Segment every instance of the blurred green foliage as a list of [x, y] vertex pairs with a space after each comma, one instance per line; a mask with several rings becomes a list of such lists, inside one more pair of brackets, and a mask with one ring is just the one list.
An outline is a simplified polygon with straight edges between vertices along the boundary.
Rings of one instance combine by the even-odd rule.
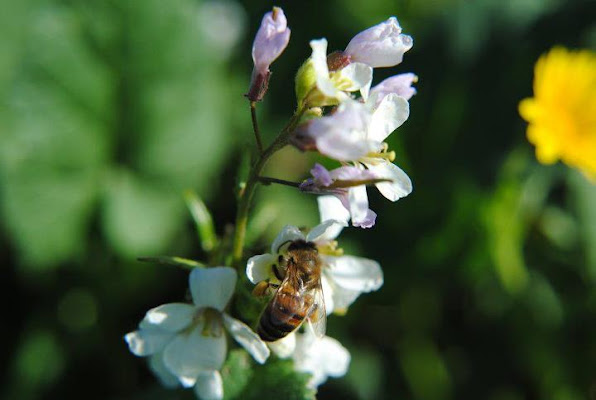
[[[294, 110], [293, 73], [309, 54], [308, 39], [326, 36], [332, 49], [342, 49], [355, 33], [394, 14], [416, 43], [397, 69], [375, 71], [375, 81], [398, 72], [415, 72], [420, 78], [409, 121], [390, 138], [398, 162], [414, 181], [414, 193], [392, 205], [371, 190], [371, 202], [380, 219], [372, 231], [346, 230], [340, 239], [345, 251], [380, 260], [386, 281], [381, 291], [361, 297], [345, 317], [330, 317], [329, 332], [352, 352], [352, 368], [345, 378], [330, 381], [318, 390], [320, 399], [542, 399], [577, 400], [596, 395], [596, 188], [577, 172], [559, 165], [548, 167], [536, 164], [517, 111], [517, 102], [531, 93], [532, 69], [538, 56], [553, 45], [596, 48], [593, 3], [587, 0], [434, 0], [350, 0], [323, 2], [281, 2], [293, 31], [289, 48], [274, 65], [270, 93], [258, 109], [265, 140], [270, 141]], [[138, 257], [168, 254], [202, 260], [205, 255], [195, 239], [197, 233], [184, 200], [184, 190], [193, 189], [213, 213], [216, 233], [226, 237], [234, 220], [236, 173], [246, 167], [252, 140], [248, 105], [242, 95], [247, 88], [251, 66], [250, 45], [263, 13], [273, 5], [269, 2], [117, 0], [0, 0], [0, 221], [5, 305], [9, 316], [3, 330], [9, 344], [2, 352], [0, 397], [10, 399], [80, 398], [147, 399], [194, 398], [190, 392], [162, 389], [143, 361], [130, 355], [121, 336], [136, 327], [146, 309], [167, 302], [186, 300], [186, 271], [134, 260]], [[282, 225], [312, 226], [318, 221], [315, 198], [282, 186], [260, 188], [249, 229], [249, 251], [263, 250]], [[264, 388], [280, 399], [302, 380], [290, 371], [288, 363], [277, 361], [254, 369], [250, 382], [237, 372], [249, 363], [243, 352], [232, 352], [223, 371], [229, 398], [253, 398]], [[268, 166], [268, 176], [302, 180], [316, 157], [285, 148]], [[272, 382], [264, 373], [270, 369], [287, 372]]]

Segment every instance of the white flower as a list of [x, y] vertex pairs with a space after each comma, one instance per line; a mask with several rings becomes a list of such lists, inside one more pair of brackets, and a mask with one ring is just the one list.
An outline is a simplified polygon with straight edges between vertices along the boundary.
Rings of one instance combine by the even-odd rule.
[[139, 325], [139, 330], [126, 334], [125, 338], [131, 352], [138, 356], [152, 356], [150, 360], [151, 368], [166, 386], [175, 386], [174, 376], [184, 387], [194, 386], [198, 397], [202, 399], [221, 399], [223, 395], [222, 379], [219, 371], [223, 365], [227, 352], [227, 342], [223, 331], [225, 327], [235, 340], [245, 348], [257, 362], [264, 363], [269, 355], [269, 350], [265, 344], [246, 324], [230, 316], [223, 311], [234, 291], [237, 277], [234, 269], [227, 267], [215, 267], [211, 268], [194, 268], [189, 277], [189, 285], [194, 304], [176, 303], [165, 304], [148, 311], [145, 317]]
[[403, 54], [413, 46], [413, 42], [410, 36], [402, 34], [402, 30], [396, 18], [392, 17], [386, 21], [365, 30], [356, 35], [349, 43], [344, 52], [347, 55], [354, 61], [364, 63], [374, 68], [394, 66], [402, 62]]
[[270, 253], [254, 256], [248, 260], [246, 273], [250, 281], [255, 284], [262, 281], [279, 282], [274, 272], [274, 265], [277, 265], [279, 256], [284, 254], [288, 243], [295, 240], [304, 240], [315, 243], [319, 252], [319, 256], [322, 262], [322, 282], [325, 305], [328, 314], [332, 312], [343, 313], [355, 300], [362, 293], [369, 292], [379, 289], [383, 283], [383, 274], [379, 264], [375, 261], [364, 258], [349, 256], [344, 256], [334, 240], [339, 234], [345, 223], [333, 220], [328, 220], [313, 228], [306, 236], [297, 227], [289, 225], [285, 226], [273, 242]]
[[312, 375], [308, 385], [314, 388], [317, 387], [326, 381], [328, 377], [339, 377], [343, 376], [347, 373], [351, 359], [350, 354], [347, 349], [340, 344], [337, 340], [327, 336], [319, 338], [309, 332], [304, 334], [296, 334], [296, 346], [293, 354], [294, 368], [296, 371], [309, 373]]
[[[350, 64], [336, 71], [330, 72], [328, 67], [327, 58], [327, 40], [323, 38], [318, 40], [313, 40], [309, 43], [312, 49], [311, 62], [315, 74], [316, 86], [323, 95], [330, 99], [341, 103], [350, 99], [349, 95], [345, 92], [352, 92], [359, 91], [364, 99], [367, 98], [372, 80], [372, 68], [368, 65], [356, 62]], [[318, 105], [330, 104], [324, 102]]]
[[391, 133], [405, 122], [409, 115], [409, 105], [407, 100], [391, 90], [407, 91], [407, 87], [403, 83], [407, 78], [401, 77], [393, 82], [383, 82], [372, 89], [371, 94], [365, 104], [354, 101], [347, 101], [339, 105], [335, 113], [310, 121], [301, 129], [296, 132], [292, 142], [303, 150], [315, 148], [322, 154], [343, 162], [352, 162], [357, 166], [364, 166], [377, 178], [385, 181], [374, 184], [382, 195], [391, 201], [396, 201], [412, 192], [412, 183], [407, 174], [393, 163], [395, 155], [384, 142]]
[[247, 96], [252, 101], [261, 101], [267, 90], [270, 74], [269, 66], [274, 62], [285, 49], [289, 41], [291, 32], [287, 25], [287, 20], [282, 9], [275, 6], [272, 11], [265, 14], [260, 27], [253, 42], [252, 55], [254, 66], [251, 82]]

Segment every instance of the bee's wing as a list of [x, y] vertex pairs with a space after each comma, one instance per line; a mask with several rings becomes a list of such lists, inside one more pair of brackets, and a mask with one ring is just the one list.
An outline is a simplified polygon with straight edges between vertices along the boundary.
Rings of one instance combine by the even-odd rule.
[[306, 310], [307, 314], [302, 316], [301, 320], [307, 317], [309, 309], [303, 292], [300, 291], [301, 284], [297, 275], [292, 269], [289, 269], [271, 301], [271, 310], [284, 310], [281, 312], [276, 312], [275, 317], [279, 323], [288, 323], [292, 324], [292, 320], [297, 316], [293, 313], [296, 313]]
[[311, 293], [313, 299], [313, 303], [310, 310], [307, 318], [310, 326], [313, 331], [317, 337], [321, 338], [325, 335], [326, 329], [326, 312], [324, 299], [322, 286], [320, 280], [318, 284]]

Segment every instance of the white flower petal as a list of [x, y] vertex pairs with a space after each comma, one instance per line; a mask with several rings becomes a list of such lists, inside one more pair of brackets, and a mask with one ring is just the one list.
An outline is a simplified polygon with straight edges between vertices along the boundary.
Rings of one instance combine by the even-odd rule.
[[206, 336], [202, 334], [203, 324], [198, 323], [191, 331], [179, 334], [167, 345], [164, 351], [164, 362], [166, 366], [173, 374], [177, 376], [183, 385], [188, 386], [198, 377], [199, 373], [209, 370], [219, 370], [222, 366], [225, 360], [227, 349], [226, 339], [224, 335], [215, 336]]
[[383, 285], [383, 272], [378, 262], [364, 258], [352, 256], [321, 256], [325, 262], [327, 266], [324, 271], [328, 278], [332, 280], [334, 284], [346, 289], [362, 292], [368, 292], [377, 290]]
[[377, 99], [373, 105], [375, 109], [378, 104], [376, 102], [380, 102], [387, 94], [394, 93], [407, 100], [408, 100], [416, 93], [416, 89], [411, 85], [416, 82], [417, 82], [418, 78], [414, 73], [402, 73], [390, 77], [384, 80], [372, 88], [370, 92], [370, 97], [374, 97]]
[[318, 347], [321, 352], [321, 358], [327, 375], [333, 377], [340, 377], [346, 374], [349, 367], [350, 359], [351, 359], [350, 354], [347, 349], [340, 344], [340, 342], [333, 338], [326, 336], [321, 338]]
[[160, 381], [162, 385], [168, 388], [175, 388], [181, 385], [176, 376], [171, 373], [167, 368], [163, 360], [163, 353], [158, 353], [149, 357], [149, 367]]
[[223, 310], [229, 301], [234, 291], [237, 277], [235, 270], [229, 267], [214, 267], [210, 268], [194, 268], [189, 277], [189, 284], [192, 297], [195, 304], [198, 308], [207, 307], [211, 307], [221, 311]]
[[367, 139], [369, 125], [371, 117], [370, 111], [364, 104], [351, 100], [341, 103], [334, 114], [317, 119], [311, 121], [308, 128], [309, 135], [315, 140], [318, 151], [323, 154], [340, 161], [350, 161], [357, 160], [372, 151], [376, 151], [381, 146], [381, 142]]
[[382, 182], [375, 184], [375, 185], [382, 195], [393, 202], [408, 195], [412, 192], [412, 182], [406, 173], [394, 164], [385, 160], [383, 160], [374, 165], [365, 164], [378, 177], [391, 180], [391, 182]]
[[358, 186], [349, 188], [348, 196], [350, 207], [350, 212], [353, 224], [355, 225], [367, 219], [368, 213], [368, 199], [365, 185]]
[[302, 232], [296, 227], [291, 225], [285, 225], [282, 229], [273, 242], [271, 248], [271, 254], [277, 254], [281, 246], [292, 241], [299, 240], [304, 240], [304, 236]]
[[318, 40], [312, 40], [310, 43], [312, 50], [311, 60], [315, 74], [317, 87], [321, 93], [328, 97], [336, 98], [341, 100], [349, 98], [348, 96], [337, 88], [331, 80], [329, 74], [327, 62], [327, 40], [323, 38]]
[[306, 241], [312, 242], [319, 241], [324, 241], [331, 240], [338, 235], [333, 236], [338, 230], [338, 226], [340, 231], [343, 227], [347, 226], [347, 223], [343, 221], [331, 220], [326, 220], [321, 223], [310, 230], [306, 237]]
[[246, 273], [251, 283], [256, 284], [260, 282], [274, 277], [272, 269], [272, 264], [276, 263], [277, 257], [271, 254], [264, 254], [260, 255], [257, 255], [250, 258], [247, 263]]
[[223, 399], [224, 392], [223, 389], [223, 381], [220, 372], [216, 370], [212, 371], [208, 371], [202, 372], [198, 375], [194, 389], [196, 394], [200, 400], [219, 400]]
[[290, 357], [293, 353], [295, 349], [296, 345], [296, 336], [295, 332], [292, 332], [283, 338], [273, 342], [268, 342], [267, 344], [272, 351], [280, 358], [284, 359]]
[[336, 340], [326, 336], [320, 339], [315, 338], [312, 334], [304, 334], [297, 337], [297, 345], [294, 354], [295, 370], [302, 372], [307, 372], [312, 374], [312, 378], [309, 382], [310, 386], [315, 387], [325, 382], [328, 376], [337, 377], [343, 376], [347, 372], [350, 361], [350, 353]]
[[348, 308], [352, 305], [362, 292], [358, 291], [350, 290], [340, 287], [342, 286], [335, 285], [332, 294], [333, 301], [334, 305], [334, 309], [333, 311], [342, 315], [346, 313]]
[[321, 277], [321, 281], [326, 311], [327, 315], [330, 315], [335, 309], [335, 303], [333, 295], [334, 289], [331, 283], [324, 272]]
[[161, 351], [174, 337], [175, 334], [157, 329], [142, 329], [126, 334], [124, 338], [128, 345], [131, 352], [137, 356], [146, 356], [154, 354]]
[[154, 327], [169, 332], [176, 332], [185, 328], [191, 323], [194, 316], [197, 311], [196, 307], [192, 305], [183, 303], [170, 303], [159, 306], [148, 311], [140, 325], [143, 328], [149, 328]]
[[372, 82], [373, 70], [369, 65], [361, 63], [355, 62], [348, 65], [339, 71], [342, 81], [347, 80], [351, 84], [348, 86], [340, 88], [343, 90], [349, 92], [360, 90], [362, 97], [365, 101], [367, 100], [371, 85]]
[[245, 348], [258, 363], [262, 364], [266, 361], [270, 354], [270, 352], [265, 343], [260, 339], [258, 335], [251, 330], [249, 326], [238, 320], [224, 313], [223, 318], [224, 324], [235, 340]]
[[331, 231], [328, 230], [326, 239], [333, 240], [339, 235], [344, 226], [346, 226], [350, 218], [350, 211], [344, 207], [342, 203], [337, 197], [329, 195], [317, 197], [320, 217], [320, 221], [333, 220], [340, 221], [340, 224], [335, 225]]
[[403, 58], [403, 54], [411, 48], [413, 44], [411, 36], [401, 34], [401, 29], [396, 18], [392, 17], [386, 21], [372, 27], [356, 35], [349, 43], [344, 52], [351, 57], [353, 61], [363, 62], [374, 68], [381, 67], [390, 67], [399, 64]]
[[[371, 121], [368, 130], [368, 139], [383, 142], [391, 133], [405, 122], [409, 116], [409, 103], [403, 98], [394, 93], [390, 93], [383, 98], [372, 115]], [[371, 101], [376, 101], [371, 96]]]

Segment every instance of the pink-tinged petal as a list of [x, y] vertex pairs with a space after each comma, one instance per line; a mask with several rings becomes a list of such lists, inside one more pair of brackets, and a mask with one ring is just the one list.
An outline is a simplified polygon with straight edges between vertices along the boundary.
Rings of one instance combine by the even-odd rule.
[[382, 160], [375, 164], [367, 164], [367, 167], [378, 177], [391, 180], [388, 182], [383, 182], [375, 184], [377, 188], [384, 197], [394, 202], [408, 195], [412, 192], [412, 182], [406, 173], [394, 164], [385, 160]]
[[315, 180], [319, 182], [322, 186], [330, 186], [333, 181], [330, 175], [328, 170], [320, 164], [316, 163], [310, 171]]
[[224, 396], [223, 381], [220, 372], [216, 370], [200, 372], [195, 382], [194, 390], [197, 397], [201, 400], [221, 400]]
[[361, 186], [353, 187], [349, 189], [348, 199], [350, 208], [350, 212], [352, 220], [352, 225], [363, 228], [368, 228], [373, 226], [377, 215], [368, 208], [368, 199], [365, 185]]
[[370, 171], [363, 168], [359, 168], [354, 166], [343, 166], [330, 171], [330, 176], [333, 180], [348, 181], [350, 180], [355, 181], [375, 179], [376, 178], [375, 174]]
[[368, 131], [368, 139], [383, 142], [391, 133], [405, 122], [409, 116], [409, 103], [403, 98], [394, 93], [392, 93], [385, 96], [374, 111], [371, 120]]
[[418, 81], [418, 77], [412, 73], [404, 73], [402, 74], [395, 75], [384, 80], [371, 89], [370, 94], [371, 99], [375, 95], [375, 107], [387, 94], [394, 93], [403, 98], [408, 100], [416, 93], [416, 89], [411, 85]]
[[380, 143], [376, 141], [367, 140], [368, 128], [371, 117], [368, 110], [363, 104], [352, 101], [346, 101], [340, 105], [334, 114], [312, 121], [308, 128], [308, 134], [315, 140], [318, 151], [323, 154], [340, 161], [351, 161], [356, 160], [379, 148]]
[[255, 67], [258, 72], [263, 72], [267, 71], [271, 63], [276, 60], [286, 47], [289, 41], [290, 35], [290, 30], [287, 26], [287, 20], [282, 9], [275, 6], [272, 11], [265, 14], [263, 18], [259, 29], [254, 40], [252, 50], [252, 56]]
[[210, 307], [222, 311], [229, 301], [234, 292], [237, 276], [235, 270], [229, 267], [213, 267], [211, 268], [194, 268], [189, 277], [189, 285], [194, 304], [199, 308]]
[[392, 67], [402, 62], [403, 54], [411, 48], [413, 44], [412, 38], [407, 35], [401, 34], [401, 29], [396, 18], [392, 17], [386, 21], [372, 27], [356, 35], [350, 42], [344, 52], [351, 57], [352, 61], [361, 62], [369, 65], [374, 68], [381, 67]]
[[366, 216], [361, 220], [356, 220], [358, 221], [352, 220], [352, 222], [353, 226], [365, 229], [370, 228], [375, 225], [377, 214], [373, 211], [369, 209], [368, 209], [366, 213]]
[[290, 29], [287, 28], [287, 21], [282, 9], [275, 6], [272, 12], [266, 13], [253, 43], [252, 54], [254, 65], [248, 92], [245, 96], [252, 102], [261, 101], [268, 90], [269, 81], [271, 73], [269, 69], [270, 64], [281, 54], [288, 44], [290, 36]]

